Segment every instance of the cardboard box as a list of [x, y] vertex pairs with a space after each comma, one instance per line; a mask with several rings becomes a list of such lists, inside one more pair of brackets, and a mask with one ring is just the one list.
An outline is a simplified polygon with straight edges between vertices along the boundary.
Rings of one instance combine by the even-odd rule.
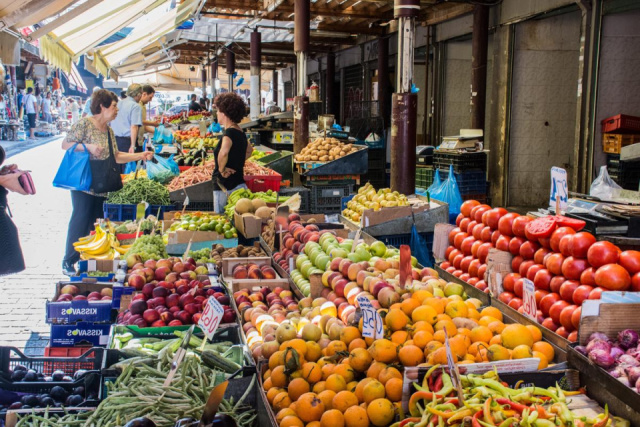
[[59, 325], [51, 325], [50, 344], [51, 347], [73, 347], [82, 343], [87, 343], [96, 346], [107, 346], [111, 324], [106, 323], [80, 322], [75, 324]]
[[222, 280], [225, 282], [232, 293], [242, 289], [250, 289], [264, 287], [269, 287], [270, 289], [274, 289], [278, 287], [288, 290], [290, 289], [289, 280], [285, 278], [281, 278], [278, 274], [276, 269], [274, 268], [276, 272], [276, 279], [233, 279], [232, 275], [232, 271], [235, 266], [239, 264], [253, 263], [259, 266], [266, 265], [272, 266], [271, 259], [270, 257], [253, 257], [251, 258], [224, 258], [222, 261]]
[[582, 307], [578, 340], [581, 345], [587, 345], [589, 336], [594, 332], [601, 332], [613, 339], [623, 330], [628, 329], [640, 330], [640, 317], [636, 315], [640, 309], [640, 304], [634, 303], [605, 303], [599, 300], [586, 300]]
[[100, 292], [105, 288], [111, 289], [113, 294], [113, 284], [101, 282], [94, 283], [80, 282], [59, 282], [56, 286], [56, 290], [52, 299], [46, 302], [46, 322], [52, 324], [68, 324], [83, 321], [101, 323], [105, 322], [109, 323], [113, 321], [115, 316], [111, 309], [118, 309], [121, 302], [114, 303], [112, 295], [112, 300], [89, 301], [83, 300], [61, 302], [57, 302], [62, 288], [67, 285], [72, 285], [76, 286], [81, 294], [86, 294], [92, 292]]
[[259, 237], [262, 231], [262, 225], [267, 223], [268, 220], [259, 218], [254, 216], [243, 216], [234, 211], [234, 224], [237, 231], [247, 238], [254, 238]]
[[176, 244], [189, 243], [189, 241], [195, 242], [216, 241], [225, 239], [224, 235], [219, 234], [214, 231], [191, 231], [180, 230], [168, 233], [168, 244]]

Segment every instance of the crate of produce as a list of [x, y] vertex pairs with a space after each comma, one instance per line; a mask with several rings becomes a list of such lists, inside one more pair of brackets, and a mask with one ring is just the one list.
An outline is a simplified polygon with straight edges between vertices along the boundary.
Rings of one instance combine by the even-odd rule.
[[601, 121], [602, 129], [602, 133], [631, 134], [640, 134], [640, 117], [619, 114], [605, 119]]
[[[118, 221], [135, 220], [137, 211], [137, 205], [133, 204], [112, 204], [104, 203], [103, 208], [104, 218], [113, 221]], [[145, 217], [147, 216], [145, 211]]]
[[487, 164], [487, 153], [483, 151], [479, 152], [469, 152], [461, 153], [435, 150], [433, 157], [433, 167], [439, 169], [444, 169], [448, 170], [450, 165], [453, 165], [454, 172], [462, 172], [470, 170], [486, 170]]
[[603, 133], [602, 138], [603, 151], [606, 153], [615, 154], [619, 155], [622, 147], [640, 142], [640, 134], [625, 134], [627, 135], [608, 133]]
[[[81, 370], [88, 371], [98, 371], [102, 368], [104, 349], [100, 348], [93, 348], [85, 346], [71, 349], [67, 348], [61, 349], [47, 346], [44, 357], [35, 357], [27, 356], [21, 351], [14, 347], [0, 347], [0, 383], [12, 382], [11, 373], [17, 366], [22, 366], [42, 374], [46, 377], [52, 376], [53, 372], [57, 371], [61, 371], [67, 376], [72, 376], [77, 372]], [[43, 381], [30, 381], [29, 383], [45, 382]]]
[[350, 184], [344, 184], [340, 185], [310, 185], [310, 206], [312, 212], [321, 213], [336, 213], [341, 210], [342, 202], [342, 198], [350, 195], [353, 190], [353, 186]]
[[[117, 340], [116, 335], [131, 334], [133, 338], [148, 338], [171, 339], [178, 337], [177, 330], [180, 334], [186, 332], [192, 326], [190, 325], [159, 327], [152, 327], [142, 328], [131, 325], [112, 325], [107, 347], [109, 349], [117, 349], [118, 345], [115, 341]], [[239, 344], [242, 342], [238, 324], [223, 324], [217, 329], [215, 339], [220, 341], [227, 341], [233, 344]], [[204, 336], [200, 328], [196, 326], [194, 329], [194, 335], [200, 339]]]
[[110, 322], [114, 319], [112, 309], [119, 309], [119, 299], [115, 304], [113, 298], [114, 282], [99, 282], [94, 279], [85, 279], [81, 281], [62, 281], [57, 283], [53, 298], [46, 302], [46, 322], [54, 324], [67, 324], [82, 321], [99, 322]]
[[433, 182], [434, 169], [431, 167], [416, 167], [416, 187], [427, 189]]
[[293, 196], [295, 193], [299, 194], [301, 199], [299, 213], [310, 213], [310, 192], [309, 188], [303, 187], [290, 187], [288, 188], [281, 188], [278, 192], [280, 196], [287, 197]]
[[171, 202], [183, 202], [188, 195], [190, 203], [197, 202], [206, 202], [213, 203], [213, 194], [214, 188], [213, 181], [210, 180], [203, 182], [176, 190], [169, 192]]
[[274, 172], [273, 174], [269, 175], [245, 175], [244, 178], [246, 184], [250, 191], [255, 192], [265, 192], [269, 190], [279, 191], [282, 179], [282, 175]]
[[50, 346], [55, 347], [72, 347], [78, 345], [92, 345], [98, 347], [107, 345], [111, 323], [83, 322], [78, 322], [71, 324], [52, 324], [50, 330]]

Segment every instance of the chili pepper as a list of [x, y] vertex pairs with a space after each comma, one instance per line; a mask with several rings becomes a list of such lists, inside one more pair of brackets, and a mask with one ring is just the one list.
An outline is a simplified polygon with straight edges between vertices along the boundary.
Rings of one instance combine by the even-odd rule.
[[534, 424], [535, 427], [556, 427], [558, 426], [554, 423], [548, 420], [544, 419], [537, 419]]
[[529, 409], [528, 408], [523, 411], [520, 423], [521, 426], [526, 427], [530, 427], [530, 426], [528, 422], [529, 413]]
[[[605, 410], [604, 417], [600, 420], [596, 422], [591, 426], [594, 427], [602, 427], [606, 426], [607, 423], [609, 418], [608, 407], [607, 403], [606, 405], [605, 403]], [[601, 415], [597, 416], [600, 417], [600, 416]]]
[[495, 421], [494, 420], [491, 414], [491, 405], [492, 399], [490, 396], [485, 402], [483, 408], [484, 421], [492, 425], [493, 425]]
[[536, 404], [534, 405], [535, 409], [538, 413], [539, 418], [548, 419], [552, 417], [552, 416], [547, 413], [544, 407], [538, 404]]
[[476, 386], [484, 386], [492, 389], [497, 391], [503, 396], [510, 396], [516, 392], [504, 386], [497, 381], [489, 379], [476, 378], [472, 378], [471, 381]]
[[523, 380], [519, 380], [514, 386], [513, 388], [517, 390], [524, 382]]
[[526, 405], [524, 405], [517, 403], [505, 398], [497, 398], [495, 401], [501, 405], [507, 405], [512, 409], [516, 411], [521, 415], [523, 411], [528, 408]]
[[420, 392], [413, 393], [410, 399], [409, 404], [409, 411], [412, 417], [416, 417], [421, 415], [420, 410], [418, 406], [418, 401], [423, 399], [428, 401], [432, 400], [434, 396], [437, 398], [442, 398], [442, 396], [436, 395], [434, 393], [425, 391], [418, 391]]
[[558, 402], [553, 404], [550, 408], [550, 412], [559, 416], [559, 417], [564, 424], [572, 424], [574, 420], [573, 415], [566, 404], [562, 402]]
[[436, 379], [434, 384], [433, 389], [436, 392], [438, 392], [443, 388], [443, 384], [444, 380], [443, 379], [444, 375], [445, 374], [441, 375]]
[[[425, 388], [431, 389], [432, 383], [432, 378], [434, 371], [440, 367], [439, 363], [436, 365], [432, 366], [427, 372], [424, 377], [422, 383], [422, 387]], [[429, 391], [431, 390], [427, 390], [425, 391]]]
[[459, 399], [457, 398], [451, 398], [444, 403], [448, 404], [459, 405]]
[[559, 397], [551, 391], [549, 390], [538, 387], [528, 387], [521, 390], [531, 392], [535, 395], [545, 396], [548, 397], [555, 402], [559, 401]]
[[472, 420], [472, 427], [481, 427], [480, 423], [479, 422], [479, 417], [482, 413], [484, 411], [480, 410], [473, 415]]
[[531, 412], [527, 419], [527, 423], [530, 425], [534, 423], [538, 418], [538, 414], [535, 410]]
[[454, 421], [461, 420], [459, 419], [464, 419], [465, 417], [473, 415], [473, 411], [470, 409], [463, 409], [459, 410], [453, 415], [448, 419], [447, 423], [450, 424]]
[[402, 420], [401, 422], [393, 424], [391, 427], [394, 427], [394, 425], [397, 424], [397, 427], [402, 427], [406, 425], [407, 423], [411, 422], [416, 423], [420, 421], [422, 419], [419, 417], [413, 417]]
[[577, 420], [574, 420], [574, 426], [577, 427], [585, 427], [585, 422], [579, 419], [575, 419]]
[[518, 419], [514, 417], [509, 417], [500, 424], [499, 427], [511, 427], [513, 424], [518, 422]]
[[456, 413], [452, 412], [444, 412], [440, 410], [430, 407], [425, 408], [432, 414], [442, 418], [447, 419], [451, 417]]
[[612, 425], [616, 427], [630, 427], [630, 423], [628, 420], [618, 417], [614, 416], [613, 418], [612, 416]]

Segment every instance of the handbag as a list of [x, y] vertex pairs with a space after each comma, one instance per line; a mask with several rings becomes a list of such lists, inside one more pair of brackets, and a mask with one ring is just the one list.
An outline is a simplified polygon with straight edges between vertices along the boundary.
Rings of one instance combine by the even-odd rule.
[[29, 195], [34, 195], [36, 192], [35, 186], [32, 178], [29, 172], [27, 171], [27, 172], [23, 173], [18, 179], [21, 186], [25, 192]]
[[76, 143], [66, 151], [60, 166], [53, 181], [53, 186], [64, 189], [82, 191], [88, 191], [91, 189], [92, 177], [92, 170], [90, 164], [90, 154], [85, 144], [82, 144], [84, 151], [75, 151], [79, 143]]
[[90, 160], [92, 179], [91, 190], [98, 194], [113, 192], [123, 188], [119, 165], [116, 163], [111, 140], [111, 132], [108, 131], [108, 135], [109, 157], [104, 160]]

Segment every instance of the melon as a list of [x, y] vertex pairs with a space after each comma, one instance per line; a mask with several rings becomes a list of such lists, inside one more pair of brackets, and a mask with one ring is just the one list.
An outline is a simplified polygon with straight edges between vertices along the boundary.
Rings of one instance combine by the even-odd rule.
[[259, 208], [267, 206], [266, 202], [263, 199], [257, 198], [252, 200], [251, 201], [253, 208], [253, 209], [256, 213]]
[[271, 210], [269, 207], [263, 206], [264, 207], [260, 207], [255, 211], [255, 215], [261, 218], [262, 219], [269, 219], [271, 216]]
[[251, 200], [246, 198], [240, 198], [236, 203], [235, 208], [238, 213], [241, 214], [253, 212], [253, 206]]

